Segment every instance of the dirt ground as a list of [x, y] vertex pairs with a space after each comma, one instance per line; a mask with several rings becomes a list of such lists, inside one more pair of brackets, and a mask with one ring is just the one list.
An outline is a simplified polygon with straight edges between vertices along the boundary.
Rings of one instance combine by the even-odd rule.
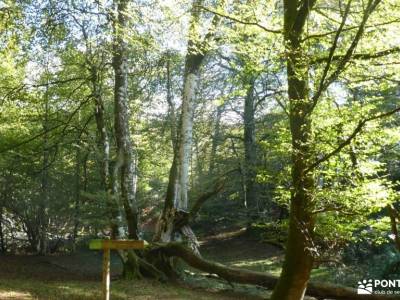
[[[11, 256], [0, 256], [0, 300], [11, 299], [77, 299], [81, 300], [100, 299], [101, 265], [101, 253], [87, 250], [74, 254], [42, 256], [27, 255]], [[251, 291], [244, 287], [236, 288], [224, 282], [219, 282], [212, 279], [206, 280], [202, 277], [190, 276], [189, 280], [181, 283], [164, 284], [150, 280], [130, 281], [120, 280], [119, 276], [121, 269], [118, 259], [115, 255], [112, 259], [112, 281], [111, 288], [113, 300], [128, 299], [223, 299], [265, 299], [266, 292], [262, 289], [255, 293], [253, 287]], [[246, 235], [244, 231], [238, 231], [225, 233], [218, 236], [209, 237], [201, 242], [201, 250], [204, 258], [211, 259], [230, 265], [241, 266], [239, 262], [255, 261], [280, 257], [282, 252], [278, 247], [262, 244]]]
[[229, 265], [236, 265], [241, 261], [249, 261], [272, 260], [281, 261], [283, 257], [283, 250], [276, 246], [260, 242], [260, 240], [248, 234], [245, 229], [240, 229], [238, 230], [225, 232], [215, 236], [211, 236], [206, 238], [201, 241], [201, 252], [204, 257], [213, 260]]

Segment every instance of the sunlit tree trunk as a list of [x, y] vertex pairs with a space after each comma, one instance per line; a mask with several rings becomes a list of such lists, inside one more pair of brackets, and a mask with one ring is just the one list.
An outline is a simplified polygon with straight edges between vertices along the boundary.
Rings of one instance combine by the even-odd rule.
[[[114, 33], [113, 48], [113, 59], [112, 64], [114, 71], [114, 125], [117, 156], [113, 172], [113, 180], [112, 185], [113, 193], [117, 200], [118, 206], [122, 206], [123, 208], [128, 231], [126, 236], [131, 239], [138, 239], [138, 213], [136, 201], [136, 186], [137, 180], [136, 167], [136, 163], [131, 140], [131, 132], [129, 124], [130, 118], [130, 112], [128, 94], [127, 38], [128, 22], [128, 0], [114, 0], [116, 11], [113, 17], [113, 29]], [[139, 258], [134, 251], [120, 251], [119, 253], [123, 263], [123, 276], [126, 278], [141, 278]], [[118, 237], [125, 237], [124, 232], [119, 232]]]
[[313, 243], [313, 235], [315, 224], [313, 209], [313, 203], [315, 192], [314, 170], [321, 164], [350, 144], [353, 139], [361, 130], [367, 121], [397, 113], [397, 109], [391, 111], [360, 122], [352, 134], [335, 149], [321, 158], [312, 157], [312, 124], [311, 115], [321, 96], [346, 68], [353, 55], [356, 48], [362, 37], [369, 17], [382, 0], [370, 0], [366, 2], [362, 19], [350, 45], [345, 53], [341, 58], [334, 71], [331, 63], [342, 31], [350, 11], [352, 2], [348, 1], [342, 17], [342, 21], [330, 49], [324, 70], [319, 80], [318, 87], [310, 97], [309, 86], [309, 69], [308, 65], [309, 60], [303, 37], [304, 28], [310, 12], [317, 0], [284, 0], [284, 34], [286, 53], [290, 128], [292, 139], [292, 185], [289, 221], [289, 232], [284, 264], [280, 278], [272, 296], [272, 300], [297, 300], [303, 298], [310, 275], [316, 249]]
[[171, 143], [174, 151], [176, 151], [177, 143], [177, 123], [175, 109], [175, 105], [173, 99], [172, 87], [171, 76], [171, 62], [170, 53], [168, 53], [167, 56], [166, 70], [167, 84], [166, 88], [167, 90], [168, 113], [168, 114], [170, 125], [171, 131], [170, 129], [171, 137]]
[[287, 57], [287, 72], [288, 94], [290, 106], [290, 127], [292, 142], [292, 169], [291, 173], [293, 186], [291, 193], [288, 242], [286, 246], [285, 259], [280, 277], [271, 299], [276, 300], [298, 300], [303, 299], [313, 264], [313, 243], [314, 220], [311, 211], [311, 207], [315, 185], [312, 171], [306, 172], [311, 161], [311, 122], [310, 113], [312, 109], [312, 102], [309, 96], [307, 57], [301, 41], [303, 28], [313, 3], [306, 1], [300, 1], [284, 0], [284, 34]]
[[[200, 67], [200, 62], [197, 66], [191, 65], [191, 59], [187, 59], [187, 64], [184, 82], [184, 89], [182, 99], [182, 109], [178, 139], [177, 148], [174, 155], [173, 163], [170, 170], [169, 183], [164, 211], [162, 217], [156, 236], [156, 240], [161, 240], [165, 242], [171, 241], [174, 227], [174, 221], [178, 212], [184, 213], [188, 211], [188, 201], [189, 169], [192, 141], [193, 117], [195, 91], [197, 86], [197, 73]], [[188, 56], [192, 56], [190, 53]]]
[[119, 198], [124, 208], [128, 229], [128, 237], [134, 239], [138, 239], [138, 215], [136, 203], [136, 182], [137, 178], [135, 162], [132, 147], [130, 126], [129, 128], [130, 113], [128, 97], [128, 77], [126, 33], [127, 27], [127, 16], [128, 18], [127, 7], [128, 1], [124, 0], [119, 0], [115, 2], [117, 12], [114, 21], [114, 36], [113, 59], [113, 67], [115, 76], [114, 89], [114, 94], [115, 134], [117, 150], [117, 159], [116, 166], [118, 170], [119, 180]]
[[182, 98], [182, 108], [180, 134], [180, 141], [178, 151], [178, 176], [175, 183], [175, 187], [176, 193], [174, 201], [174, 206], [178, 209], [183, 210], [187, 210], [188, 206], [189, 167], [191, 154], [193, 127], [193, 117], [195, 93], [197, 87], [198, 73], [198, 66], [192, 65], [188, 60], [187, 65], [187, 69], [185, 77], [183, 97]]
[[[197, 239], [187, 222], [189, 214], [188, 209], [188, 198], [189, 168], [192, 144], [193, 126], [193, 118], [195, 103], [195, 95], [197, 88], [201, 66], [209, 48], [209, 42], [214, 36], [214, 32], [218, 26], [219, 22], [219, 16], [215, 15], [212, 21], [211, 26], [207, 34], [202, 38], [199, 30], [200, 22], [200, 12], [202, 0], [194, 0], [192, 5], [191, 18], [189, 29], [189, 36], [185, 61], [184, 77], [182, 97], [181, 113], [179, 125], [177, 132], [178, 138], [170, 173], [166, 199], [163, 211], [159, 221], [155, 235], [154, 240], [159, 241], [168, 242], [174, 239], [174, 233], [185, 237], [194, 251], [198, 252], [198, 244]], [[220, 5], [224, 4], [224, 1], [220, 1]]]
[[179, 125], [177, 132], [178, 136], [173, 162], [170, 172], [168, 189], [164, 208], [154, 240], [160, 240], [166, 242], [171, 241], [174, 228], [174, 222], [177, 212], [187, 212], [188, 208], [188, 190], [189, 170], [192, 142], [193, 118], [195, 94], [197, 88], [199, 71], [204, 57], [204, 53], [199, 51], [198, 46], [199, 7], [201, 0], [197, 0], [193, 2], [192, 13], [192, 18], [189, 33], [188, 50], [185, 61], [184, 82], [183, 87], [182, 98], [181, 115]]

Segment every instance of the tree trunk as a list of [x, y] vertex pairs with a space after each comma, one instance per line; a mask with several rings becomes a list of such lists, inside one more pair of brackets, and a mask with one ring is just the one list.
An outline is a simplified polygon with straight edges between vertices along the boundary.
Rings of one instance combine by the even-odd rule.
[[47, 205], [49, 201], [48, 180], [49, 156], [49, 144], [47, 130], [48, 132], [49, 120], [49, 105], [48, 92], [46, 87], [45, 96], [45, 112], [43, 124], [43, 130], [45, 133], [43, 136], [43, 160], [42, 164], [41, 185], [41, 193], [39, 202], [38, 213], [39, 235], [38, 252], [42, 255], [47, 255], [47, 230], [48, 228]]
[[[85, 166], [84, 168], [86, 171], [86, 166], [87, 154], [83, 162], [81, 149], [82, 145], [81, 140], [81, 135], [79, 131], [76, 140], [75, 163], [75, 194], [74, 213], [73, 217], [74, 219], [74, 228], [72, 234], [72, 249], [74, 253], [76, 249], [76, 241], [78, 238], [79, 221], [80, 217], [81, 201], [82, 177], [82, 171], [81, 173], [82, 165], [82, 161]], [[79, 111], [78, 114], [78, 122], [80, 123], [81, 119]]]
[[136, 167], [132, 149], [131, 134], [129, 125], [130, 115], [128, 96], [128, 86], [127, 45], [124, 39], [127, 28], [127, 0], [116, 0], [115, 3], [117, 8], [117, 12], [114, 21], [114, 38], [113, 61], [113, 66], [115, 75], [114, 98], [115, 132], [117, 151], [117, 166], [119, 178], [119, 198], [124, 208], [125, 216], [128, 228], [128, 237], [132, 239], [138, 239], [138, 214], [136, 204]]
[[5, 180], [2, 188], [0, 191], [0, 243], [0, 252], [5, 253], [6, 253], [7, 249], [7, 243], [5, 235], [5, 210], [8, 197], [9, 197], [8, 194], [12, 189], [9, 183], [9, 178], [10, 178], [5, 171], [3, 177], [4, 175]]
[[309, 97], [307, 57], [302, 47], [301, 40], [304, 24], [312, 5], [306, 1], [299, 7], [298, 1], [284, 0], [284, 34], [287, 56], [287, 70], [288, 92], [290, 107], [290, 128], [292, 140], [292, 187], [290, 204], [289, 227], [289, 232], [285, 255], [285, 259], [280, 277], [271, 299], [276, 300], [299, 300], [303, 299], [307, 286], [313, 263], [313, 243], [314, 221], [311, 207], [315, 185], [312, 172], [307, 172], [308, 166], [311, 162], [311, 120], [310, 115], [312, 102]]
[[74, 213], [73, 217], [74, 221], [73, 233], [72, 236], [73, 248], [73, 252], [75, 252], [76, 248], [76, 243], [78, 236], [79, 221], [80, 213], [80, 205], [81, 199], [80, 195], [81, 191], [81, 153], [80, 149], [81, 145], [80, 140], [80, 136], [78, 135], [76, 148], [77, 146], [75, 157], [75, 194]]
[[195, 94], [196, 88], [197, 88], [198, 74], [200, 64], [193, 65], [190, 59], [187, 59], [187, 63], [185, 75], [184, 88], [182, 100], [182, 108], [180, 134], [180, 141], [178, 151], [178, 176], [176, 180], [175, 187], [177, 193], [174, 200], [174, 206], [179, 210], [187, 210], [188, 206], [188, 190], [189, 168], [191, 153], [192, 142], [193, 118]]
[[176, 152], [177, 142], [177, 126], [176, 121], [177, 123], [175, 112], [175, 106], [173, 100], [172, 88], [171, 77], [171, 60], [169, 52], [167, 55], [166, 73], [167, 77], [167, 94], [168, 110], [168, 114], [170, 125], [171, 141], [172, 147]]
[[26, 233], [30, 247], [31, 251], [38, 251], [40, 242], [40, 224], [36, 223], [36, 220], [32, 221], [27, 218], [24, 221], [24, 232]]
[[76, 247], [77, 239], [79, 235], [78, 231], [81, 226], [80, 222], [81, 214], [81, 191], [86, 192], [87, 190], [88, 176], [87, 169], [87, 165], [89, 153], [87, 151], [82, 158], [81, 152], [78, 147], [76, 155], [76, 163], [75, 176], [76, 184], [75, 188], [76, 188], [75, 202], [74, 211], [74, 221], [73, 238], [72, 243], [73, 241], [73, 252], [76, 252]]
[[236, 157], [238, 162], [238, 168], [240, 175], [240, 181], [241, 191], [243, 195], [243, 205], [245, 209], [247, 204], [245, 201], [246, 199], [246, 192], [245, 175], [243, 163], [241, 157], [238, 152], [236, 146], [235, 142], [233, 138], [230, 138], [231, 144], [231, 149], [233, 153]]
[[[138, 239], [138, 213], [136, 201], [136, 185], [137, 181], [136, 164], [131, 141], [131, 132], [129, 124], [130, 118], [130, 112], [128, 96], [128, 74], [126, 33], [128, 20], [128, 0], [115, 0], [116, 14], [113, 21], [114, 38], [113, 53], [114, 85], [114, 125], [117, 153], [117, 159], [114, 171], [114, 195], [119, 197], [119, 201], [122, 205], [128, 230], [128, 238], [133, 239]], [[123, 276], [126, 278], [141, 278], [139, 258], [134, 251], [121, 251], [120, 255], [123, 261]]]
[[1, 253], [5, 253], [6, 251], [6, 246], [4, 237], [3, 220], [4, 208], [1, 204], [0, 209], [0, 251]]
[[244, 108], [244, 167], [245, 189], [245, 205], [247, 208], [249, 217], [252, 217], [256, 215], [259, 207], [256, 189], [256, 164], [257, 156], [256, 152], [255, 121], [255, 103], [254, 92], [255, 78], [251, 76], [245, 81], [247, 90], [245, 99]]
[[118, 236], [118, 226], [119, 210], [117, 201], [115, 201], [115, 194], [113, 194], [113, 181], [111, 177], [110, 166], [110, 149], [109, 134], [107, 129], [104, 102], [102, 96], [102, 92], [100, 80], [100, 75], [96, 66], [93, 63], [90, 67], [91, 71], [91, 86], [94, 102], [95, 100], [95, 115], [98, 138], [98, 147], [100, 155], [99, 161], [100, 169], [100, 175], [101, 185], [105, 194], [106, 205], [109, 211], [109, 215], [111, 234], [111, 239], [116, 239]]
[[224, 106], [225, 105], [219, 105], [217, 108], [216, 115], [216, 119], [214, 129], [214, 133], [212, 139], [212, 143], [210, 156], [209, 175], [213, 175], [215, 171], [215, 165], [217, 149], [220, 142], [221, 134], [221, 123], [221, 118]]
[[204, 57], [204, 53], [199, 51], [198, 47], [200, 43], [196, 40], [199, 38], [198, 28], [199, 16], [199, 6], [200, 1], [196, 0], [193, 4], [192, 11], [192, 17], [189, 34], [188, 49], [185, 62], [184, 81], [182, 97], [181, 115], [179, 124], [177, 144], [170, 172], [167, 194], [163, 212], [159, 222], [156, 234], [154, 239], [158, 241], [168, 242], [173, 240], [174, 222], [178, 211], [188, 211], [188, 188], [189, 170], [192, 142], [193, 119], [195, 96], [195, 92], [197, 88], [199, 71]]
[[397, 211], [393, 205], [391, 204], [390, 203], [387, 207], [388, 211], [389, 211], [389, 215], [391, 222], [391, 226], [392, 234], [394, 235], [394, 239], [397, 250], [400, 251], [400, 238], [399, 233], [397, 227], [397, 220], [395, 219], [399, 218], [399, 215]]

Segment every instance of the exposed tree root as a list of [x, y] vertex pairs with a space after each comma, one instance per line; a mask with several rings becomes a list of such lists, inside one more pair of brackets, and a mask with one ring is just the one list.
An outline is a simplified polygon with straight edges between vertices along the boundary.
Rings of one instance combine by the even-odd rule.
[[[273, 289], [278, 281], [278, 277], [272, 275], [264, 272], [253, 271], [230, 267], [214, 262], [206, 260], [195, 254], [190, 250], [181, 244], [177, 243], [170, 243], [166, 244], [154, 244], [153, 248], [148, 251], [154, 254], [158, 252], [170, 257], [179, 257], [192, 267], [211, 274], [215, 274], [231, 283], [251, 284]], [[306, 293], [309, 296], [314, 297], [320, 300], [325, 299], [356, 300], [363, 300], [367, 299], [372, 300], [380, 300], [399, 299], [398, 297], [394, 297], [378, 295], [358, 295], [355, 289], [346, 287], [337, 286], [329, 284], [313, 283], [309, 283]]]

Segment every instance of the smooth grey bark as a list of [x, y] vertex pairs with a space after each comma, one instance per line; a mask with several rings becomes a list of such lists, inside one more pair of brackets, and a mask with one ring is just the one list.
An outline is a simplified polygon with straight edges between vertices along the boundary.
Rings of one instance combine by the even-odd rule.
[[189, 64], [188, 60], [187, 64], [182, 100], [182, 108], [180, 132], [180, 139], [178, 151], [178, 176], [175, 183], [176, 194], [174, 201], [174, 206], [179, 210], [187, 210], [188, 204], [189, 168], [193, 135], [193, 118], [194, 108], [195, 92], [197, 88], [198, 74], [200, 64]]
[[[195, 91], [197, 84], [197, 73], [200, 67], [201, 60], [199, 64], [194, 70], [191, 65], [192, 72], [188, 73], [184, 80], [184, 89], [182, 99], [182, 110], [178, 142], [170, 172], [168, 191], [164, 209], [156, 235], [156, 240], [167, 242], [171, 241], [174, 228], [174, 222], [176, 211], [188, 211], [188, 190], [189, 168], [190, 158], [192, 143], [193, 117], [193, 106]], [[191, 59], [187, 59], [187, 67], [190, 60]]]
[[[128, 26], [128, 0], [115, 0], [114, 5], [116, 9], [113, 18], [113, 54], [112, 65], [114, 72], [114, 126], [117, 156], [113, 172], [112, 192], [118, 204], [118, 210], [122, 206], [124, 211], [125, 219], [127, 226], [127, 237], [130, 239], [139, 239], [138, 226], [138, 212], [136, 200], [136, 185], [137, 181], [136, 164], [136, 160], [131, 139], [130, 118], [130, 112], [128, 94], [128, 75], [127, 52], [128, 50], [126, 38]], [[138, 257], [135, 251], [118, 251], [123, 264], [123, 278], [141, 278], [141, 268], [143, 264], [143, 260]], [[118, 237], [125, 237], [124, 232], [118, 231]], [[118, 212], [117, 217], [120, 218], [122, 214]], [[116, 220], [118, 224], [122, 220]]]
[[128, 15], [127, 10], [128, 0], [116, 0], [115, 3], [117, 9], [114, 21], [114, 36], [113, 59], [112, 63], [114, 71], [114, 126], [117, 150], [117, 159], [116, 166], [119, 179], [119, 198], [124, 208], [125, 216], [128, 228], [128, 237], [134, 239], [138, 239], [138, 214], [136, 202], [136, 184], [137, 178], [134, 154], [132, 147], [130, 125], [129, 127], [130, 113], [128, 95], [128, 76], [127, 53], [127, 44], [125, 39], [125, 35], [127, 28], [127, 19]]
[[255, 111], [256, 109], [254, 93], [255, 83], [255, 78], [252, 76], [246, 79], [245, 83], [247, 90], [244, 103], [244, 113], [243, 117], [244, 129], [244, 167], [245, 189], [245, 205], [247, 208], [250, 216], [257, 213], [259, 208], [256, 181], [257, 152], [256, 144]]
[[174, 152], [175, 150], [176, 152], [177, 142], [177, 123], [175, 109], [175, 105], [173, 101], [172, 85], [171, 78], [171, 60], [170, 55], [168, 52], [167, 57], [166, 67], [167, 85], [166, 87], [167, 91], [168, 114], [170, 125], [171, 141]]
[[[194, 0], [192, 8], [192, 17], [189, 31], [188, 50], [185, 61], [184, 82], [183, 88], [180, 127], [178, 133], [178, 150], [176, 164], [177, 162], [177, 177], [175, 183], [175, 191], [174, 206], [179, 210], [188, 211], [188, 190], [189, 168], [193, 136], [193, 118], [195, 103], [195, 95], [198, 85], [200, 69], [208, 51], [209, 43], [213, 37], [215, 28], [219, 25], [219, 16], [214, 16], [211, 27], [203, 40], [199, 34], [200, 18], [200, 12], [202, 0]], [[220, 6], [225, 2], [222, 0]]]
[[164, 207], [157, 229], [154, 239], [158, 241], [169, 242], [172, 238], [172, 233], [174, 229], [174, 222], [175, 216], [178, 211], [188, 211], [188, 189], [189, 167], [192, 143], [193, 118], [195, 94], [197, 88], [199, 71], [205, 55], [200, 49], [199, 36], [198, 30], [200, 9], [201, 0], [194, 0], [192, 8], [192, 14], [189, 32], [189, 37], [185, 62], [184, 79], [182, 97], [181, 113], [179, 127], [177, 131], [178, 137], [173, 161], [170, 172], [168, 189]]

